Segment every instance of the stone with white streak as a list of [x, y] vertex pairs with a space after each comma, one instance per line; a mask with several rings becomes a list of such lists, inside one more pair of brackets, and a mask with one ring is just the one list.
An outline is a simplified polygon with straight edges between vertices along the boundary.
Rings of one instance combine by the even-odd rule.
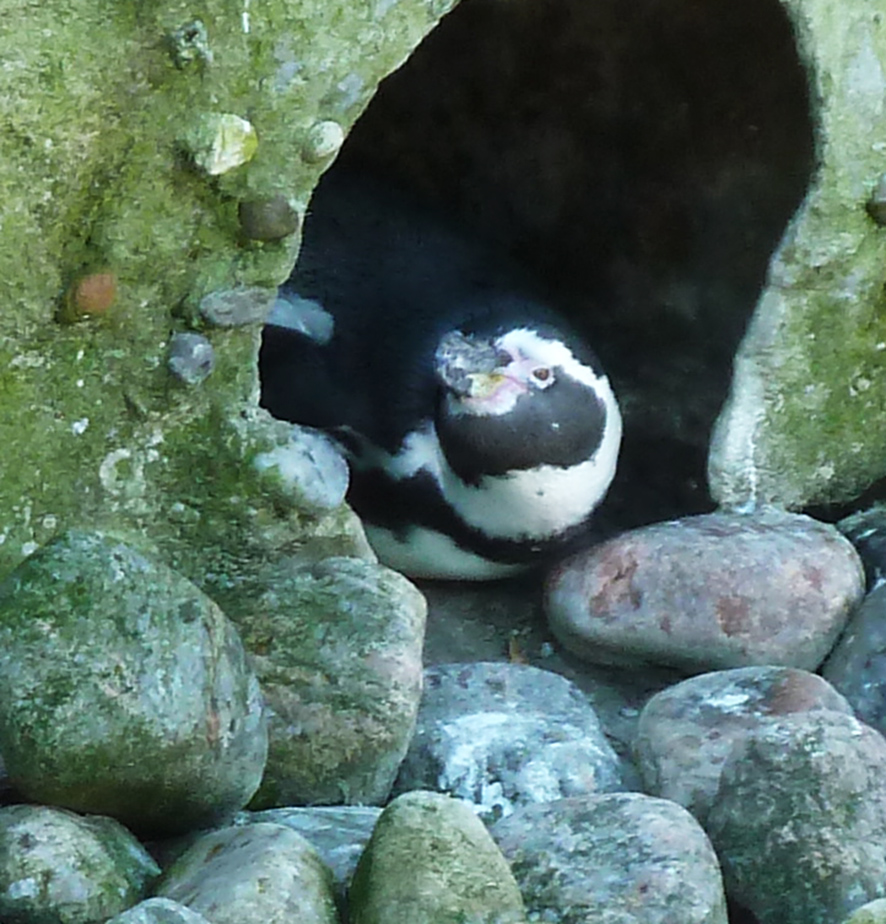
[[522, 664], [483, 663], [438, 665], [425, 671], [425, 690], [419, 712], [417, 730], [398, 777], [397, 790], [438, 789], [472, 802], [481, 816], [490, 821], [509, 814], [520, 805], [624, 788], [618, 758], [604, 735], [595, 712], [580, 689], [560, 675]]

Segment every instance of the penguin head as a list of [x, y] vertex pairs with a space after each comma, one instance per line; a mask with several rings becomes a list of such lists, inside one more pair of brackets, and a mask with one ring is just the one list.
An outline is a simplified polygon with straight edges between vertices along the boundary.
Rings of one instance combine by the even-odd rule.
[[[440, 394], [436, 424], [440, 446], [451, 469], [466, 483], [477, 484], [485, 476], [499, 476], [545, 466], [567, 469], [578, 466], [602, 452], [615, 459], [621, 435], [621, 417], [609, 383], [592, 353], [582, 344], [552, 328], [521, 326], [487, 336], [455, 331], [446, 334], [440, 341], [434, 361]], [[609, 473], [600, 491], [601, 498], [612, 477]]]

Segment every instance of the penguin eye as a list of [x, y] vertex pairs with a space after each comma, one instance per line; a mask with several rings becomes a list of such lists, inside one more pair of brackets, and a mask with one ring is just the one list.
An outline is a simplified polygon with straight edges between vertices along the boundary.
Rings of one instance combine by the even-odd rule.
[[545, 383], [551, 379], [552, 371], [549, 367], [539, 367], [532, 370], [532, 375], [538, 382]]

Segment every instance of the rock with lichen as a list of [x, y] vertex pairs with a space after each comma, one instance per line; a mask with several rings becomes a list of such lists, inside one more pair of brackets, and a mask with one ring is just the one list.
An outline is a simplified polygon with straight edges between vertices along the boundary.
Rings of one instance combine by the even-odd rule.
[[426, 611], [425, 599], [404, 577], [384, 567], [360, 559], [334, 558], [279, 576], [254, 600], [253, 611], [241, 621], [244, 641], [251, 653], [268, 707], [270, 745], [266, 772], [252, 807], [329, 804], [380, 804], [387, 798], [414, 731], [422, 687], [422, 652]]
[[521, 896], [511, 870], [486, 829], [466, 802], [444, 795], [423, 791], [415, 791], [398, 797], [384, 810], [362, 855], [353, 879], [349, 896], [350, 919], [355, 924], [381, 924], [388, 921], [408, 921], [414, 924], [463, 921], [472, 924], [525, 924], [526, 917]]
[[65, 924], [104, 921], [144, 898], [161, 870], [149, 854], [120, 823], [105, 817], [81, 817], [65, 810], [43, 806], [16, 805], [0, 808], [0, 914], [4, 921], [51, 922]]
[[267, 734], [260, 691], [235, 628], [215, 604], [193, 584], [153, 558], [108, 535], [71, 530], [41, 549], [0, 582], [0, 746], [12, 784], [27, 798], [80, 811], [112, 816], [136, 831], [167, 835], [214, 823], [243, 807], [259, 786], [267, 753]]
[[207, 833], [197, 839], [166, 870], [156, 890], [157, 895], [172, 899], [205, 916], [215, 924], [297, 921], [306, 924], [337, 924], [339, 919], [335, 908], [331, 873], [316, 850], [304, 837], [284, 825], [267, 822], [258, 822], [241, 827], [230, 827]]
[[881, 138], [886, 137], [886, 34], [867, 3], [841, 4], [838, 16], [830, 0], [782, 0], [793, 23], [799, 54], [810, 84], [815, 127], [817, 170], [804, 202], [789, 225], [770, 264], [767, 283], [737, 357], [731, 394], [714, 433], [709, 468], [713, 494], [720, 503], [734, 505], [771, 501], [792, 507], [853, 499], [873, 481], [886, 475], [886, 362], [886, 319], [881, 309], [886, 278], [886, 233], [877, 196], [882, 194], [884, 162]]

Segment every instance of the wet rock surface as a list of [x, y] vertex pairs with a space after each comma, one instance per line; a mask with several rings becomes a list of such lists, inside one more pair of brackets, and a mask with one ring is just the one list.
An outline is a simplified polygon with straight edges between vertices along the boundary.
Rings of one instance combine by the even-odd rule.
[[482, 663], [442, 665], [427, 669], [415, 735], [399, 772], [396, 792], [424, 789], [446, 792], [473, 803], [488, 822], [510, 814], [518, 806], [534, 802], [548, 802], [562, 797], [624, 789], [618, 758], [603, 733], [599, 720], [579, 688], [557, 674], [526, 665]]
[[606, 924], [636, 920], [651, 924], [665, 924], [678, 919], [683, 924], [727, 924], [725, 900], [717, 859], [705, 833], [689, 813], [672, 802], [636, 793], [614, 793], [566, 799], [542, 805], [525, 806], [493, 825], [492, 834], [514, 870], [532, 920], [555, 920], [564, 924], [582, 924], [591, 920]]
[[28, 798], [81, 811], [111, 815], [140, 832], [175, 833], [215, 822], [243, 807], [258, 787], [266, 760], [267, 738], [261, 694], [235, 627], [212, 600], [166, 565], [107, 534], [70, 530], [26, 560], [0, 584], [0, 743], [8, 773], [16, 788]]
[[886, 742], [880, 734], [849, 716], [823, 711], [796, 715], [755, 730], [733, 751], [724, 766], [717, 797], [707, 817], [706, 828], [720, 859], [728, 892], [736, 901], [753, 912], [762, 924], [829, 924], [842, 921], [864, 902], [883, 897], [886, 879]]
[[814, 670], [825, 658], [864, 591], [863, 569], [852, 546], [835, 528], [805, 516], [770, 510], [751, 515], [720, 513], [691, 517], [629, 531], [564, 562], [553, 571], [546, 589], [545, 605], [552, 631], [566, 648], [589, 660], [621, 664], [659, 663], [693, 672], [759, 664], [780, 664]]

